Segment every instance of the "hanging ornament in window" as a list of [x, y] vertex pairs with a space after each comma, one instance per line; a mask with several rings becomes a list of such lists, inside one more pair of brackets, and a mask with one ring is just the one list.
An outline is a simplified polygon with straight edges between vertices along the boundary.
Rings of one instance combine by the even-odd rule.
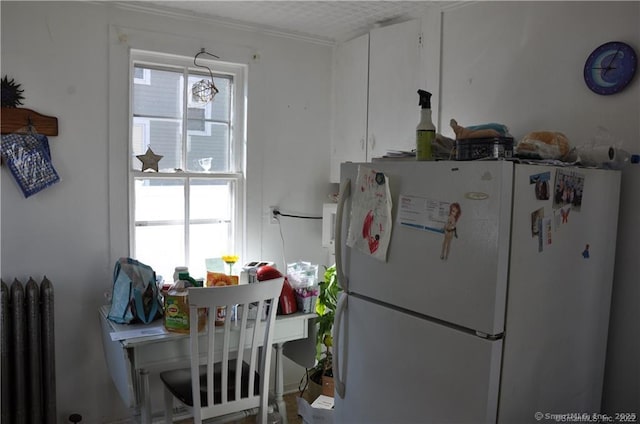
[[196, 61], [198, 57], [203, 54], [206, 54], [215, 58], [219, 58], [219, 57], [210, 53], [206, 52], [203, 47], [200, 52], [195, 55], [194, 60], [194, 65], [198, 67], [204, 68], [208, 70], [210, 75], [210, 80], [203, 79], [193, 85], [192, 90], [192, 95], [194, 100], [203, 102], [207, 103], [213, 100], [215, 96], [219, 91], [215, 85], [214, 80], [212, 69], [204, 65], [199, 65]]

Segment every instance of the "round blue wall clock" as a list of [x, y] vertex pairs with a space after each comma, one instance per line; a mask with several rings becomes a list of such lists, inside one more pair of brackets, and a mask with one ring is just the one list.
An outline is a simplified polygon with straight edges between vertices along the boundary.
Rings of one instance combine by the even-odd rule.
[[587, 86], [595, 93], [602, 95], [610, 95], [622, 91], [632, 80], [636, 72], [638, 63], [637, 54], [631, 46], [625, 43], [617, 41], [613, 41], [602, 44], [598, 47], [590, 54], [585, 63], [584, 70], [584, 79]]

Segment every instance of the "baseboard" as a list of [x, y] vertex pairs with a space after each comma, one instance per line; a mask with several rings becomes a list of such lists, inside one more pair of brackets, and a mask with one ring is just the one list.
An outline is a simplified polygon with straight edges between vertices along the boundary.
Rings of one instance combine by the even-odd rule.
[[301, 392], [300, 391], [298, 384], [292, 384], [288, 385], [285, 385], [283, 388], [283, 394], [287, 395], [288, 394], [297, 393]]

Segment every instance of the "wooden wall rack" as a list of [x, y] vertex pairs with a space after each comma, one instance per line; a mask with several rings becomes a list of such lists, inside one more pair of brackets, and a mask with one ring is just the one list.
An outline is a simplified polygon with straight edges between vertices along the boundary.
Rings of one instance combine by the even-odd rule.
[[47, 116], [26, 108], [9, 108], [1, 107], [0, 112], [1, 134], [10, 134], [32, 125], [37, 133], [49, 136], [58, 136], [58, 119], [55, 117]]

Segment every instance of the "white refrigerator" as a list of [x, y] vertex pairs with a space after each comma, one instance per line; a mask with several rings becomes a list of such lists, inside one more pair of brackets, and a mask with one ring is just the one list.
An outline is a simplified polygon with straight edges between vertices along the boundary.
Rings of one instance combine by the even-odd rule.
[[574, 419], [600, 412], [618, 216], [620, 171], [522, 164], [509, 161], [440, 161], [436, 162], [382, 161], [371, 163], [345, 163], [341, 165], [341, 189], [336, 218], [336, 261], [339, 282], [344, 290], [339, 301], [334, 328], [335, 423], [520, 423]]

